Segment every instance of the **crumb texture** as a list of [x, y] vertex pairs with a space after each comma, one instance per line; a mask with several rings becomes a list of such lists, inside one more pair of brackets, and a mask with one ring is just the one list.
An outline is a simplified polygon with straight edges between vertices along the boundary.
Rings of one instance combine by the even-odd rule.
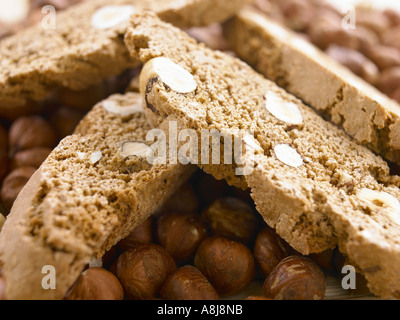
[[[367, 278], [373, 292], [382, 296], [395, 295], [400, 288], [400, 280], [393, 272], [400, 266], [399, 205], [400, 194], [399, 177], [390, 175], [388, 166], [384, 160], [353, 140], [343, 131], [321, 117], [313, 110], [272, 82], [259, 75], [246, 64], [237, 59], [199, 44], [178, 29], [161, 21], [151, 13], [133, 15], [132, 26], [126, 35], [126, 43], [132, 55], [145, 63], [156, 57], [166, 57], [192, 74], [197, 83], [197, 89], [190, 93], [181, 94], [173, 91], [161, 81], [159, 77], [152, 78], [143, 94], [147, 102], [146, 113], [153, 123], [167, 131], [169, 122], [177, 121], [180, 128], [194, 128], [199, 133], [204, 129], [215, 129], [235, 135], [235, 129], [253, 132], [257, 147], [253, 159], [256, 166], [251, 173], [243, 177], [235, 176], [234, 165], [225, 164], [220, 167], [203, 165], [204, 169], [218, 178], [240, 187], [246, 186], [250, 187], [258, 210], [267, 222], [273, 228], [296, 249], [305, 254], [322, 251], [338, 244], [342, 250]], [[266, 109], [277, 103], [287, 105], [296, 106], [302, 115], [303, 121], [300, 125], [287, 124]], [[275, 148], [282, 145], [289, 146], [303, 160], [300, 166], [290, 166], [279, 160], [277, 152], [283, 148]], [[165, 43], [165, 38], [174, 40]]]
[[41, 24], [29, 28], [3, 40], [0, 45], [0, 104], [5, 108], [21, 108], [31, 103], [43, 100], [57, 87], [65, 87], [75, 90], [83, 90], [99, 82], [103, 79], [120, 74], [124, 70], [137, 66], [139, 62], [131, 59], [122, 40], [128, 24], [127, 20], [113, 26], [101, 28], [101, 24], [97, 21], [93, 25], [92, 18], [98, 10], [107, 6], [127, 6], [125, 10], [132, 6], [134, 11], [151, 10], [167, 21], [183, 28], [208, 25], [213, 22], [220, 22], [230, 17], [249, 1], [237, 0], [138, 0], [91, 0], [70, 8], [56, 15], [56, 28], [43, 28]]
[[[26, 186], [17, 200], [0, 235], [0, 256], [7, 281], [7, 299], [61, 299], [93, 256], [98, 258], [152, 214], [182, 183], [186, 181], [194, 170], [193, 166], [150, 164], [142, 157], [122, 155], [122, 147], [126, 141], [132, 141], [146, 144], [146, 133], [151, 129], [142, 111], [127, 115], [108, 112], [103, 106], [118, 105], [120, 112], [135, 105], [141, 106], [140, 96], [134, 92], [123, 95], [115, 95], [100, 103], [82, 120], [75, 134], [64, 139], [54, 150]], [[44, 276], [40, 271], [45, 264], [55, 266], [57, 277], [57, 290], [42, 290], [41, 281]]]

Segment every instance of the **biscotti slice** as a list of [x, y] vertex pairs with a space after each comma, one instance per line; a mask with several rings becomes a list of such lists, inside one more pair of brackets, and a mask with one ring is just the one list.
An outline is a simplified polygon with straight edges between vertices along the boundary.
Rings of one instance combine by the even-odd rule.
[[146, 9], [153, 10], [163, 19], [183, 28], [208, 24], [222, 21], [230, 17], [250, 0], [91, 0], [72, 7], [56, 15], [50, 13], [43, 22], [36, 26], [23, 31], [0, 42], [0, 96], [1, 114], [7, 116], [17, 113], [19, 108], [26, 108], [33, 102], [41, 101], [47, 97], [55, 87], [66, 87], [73, 90], [83, 90], [109, 77], [117, 75], [125, 70], [138, 65], [138, 61], [131, 60], [123, 42], [123, 38], [131, 13]]
[[[150, 148], [146, 140], [146, 134], [150, 129], [141, 108], [141, 95], [134, 93], [123, 95], [115, 95], [97, 105], [82, 121], [75, 134], [64, 139], [43, 164], [27, 184], [17, 199], [0, 234], [0, 255], [2, 270], [6, 280], [6, 299], [62, 299], [67, 290], [74, 282], [92, 258], [100, 258], [104, 252], [123, 238], [159, 208], [195, 170], [195, 166], [151, 164], [145, 159], [146, 151]], [[46, 289], [42, 284], [50, 266], [55, 272], [55, 289]]]
[[[321, 117], [313, 110], [269, 80], [258, 74], [246, 64], [237, 59], [199, 44], [178, 29], [160, 20], [151, 12], [132, 16], [132, 27], [128, 30], [125, 41], [133, 56], [145, 62], [141, 75], [141, 90], [146, 102], [146, 112], [151, 120], [166, 131], [173, 126], [187, 130], [194, 130], [199, 138], [202, 131], [214, 129], [237, 136], [246, 131], [253, 132], [255, 137], [243, 134], [243, 138], [253, 151], [244, 153], [244, 158], [253, 161], [253, 167], [242, 177], [251, 189], [258, 210], [267, 222], [273, 228], [296, 249], [305, 254], [322, 251], [338, 244], [341, 250], [366, 277], [373, 292], [381, 296], [400, 295], [400, 280], [396, 271], [400, 266], [400, 202], [399, 177], [391, 176], [386, 162], [365, 147], [356, 143], [343, 131]], [[222, 152], [220, 159], [230, 170], [220, 170], [220, 166], [202, 165], [199, 158], [197, 163], [217, 178], [222, 177], [232, 184], [237, 177], [231, 176], [238, 163], [226, 164]], [[163, 39], [175, 39], [166, 43]]]
[[388, 160], [400, 164], [400, 107], [397, 103], [386, 96], [312, 45], [298, 36], [293, 32], [279, 25], [260, 13], [250, 8], [245, 8], [224, 26], [224, 34], [239, 57], [248, 63], [265, 76], [295, 95], [330, 119], [336, 124], [344, 128], [347, 133], [360, 143], [365, 145]]

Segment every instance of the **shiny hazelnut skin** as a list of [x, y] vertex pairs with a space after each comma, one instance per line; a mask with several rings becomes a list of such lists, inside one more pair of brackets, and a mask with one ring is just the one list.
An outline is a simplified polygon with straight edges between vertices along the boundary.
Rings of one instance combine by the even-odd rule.
[[125, 238], [120, 241], [117, 246], [123, 250], [127, 250], [138, 245], [145, 244], [151, 244], [153, 241], [153, 224], [154, 220], [153, 217], [149, 217], [149, 218], [139, 225]]
[[14, 169], [21, 167], [25, 167], [27, 166], [32, 167], [39, 168], [44, 161], [45, 161], [52, 150], [49, 148], [41, 147], [37, 147], [35, 148], [20, 151], [15, 154], [12, 160], [11, 166], [13, 170]]
[[110, 272], [102, 268], [91, 268], [86, 270], [85, 270], [77, 281], [71, 288], [66, 295], [64, 299], [67, 300], [124, 300], [124, 294], [123, 289], [117, 277]]
[[250, 284], [255, 279], [255, 260], [250, 250], [244, 244], [218, 236], [213, 236], [204, 240], [200, 245], [196, 253], [194, 260], [194, 266], [202, 272], [220, 295], [231, 295], [240, 292]]
[[320, 253], [314, 254], [310, 254], [309, 257], [311, 259], [320, 267], [333, 272], [335, 271], [334, 262], [333, 260], [334, 256], [334, 249], [329, 249]]
[[264, 277], [268, 276], [277, 265], [286, 257], [294, 253], [294, 251], [274, 230], [267, 226], [262, 230], [258, 234], [255, 243], [253, 253], [258, 266], [261, 273]]
[[161, 290], [161, 298], [168, 300], [219, 300], [219, 295], [204, 275], [199, 270], [192, 266], [188, 265], [182, 267], [170, 276], [165, 282]]
[[164, 282], [176, 269], [176, 265], [174, 261], [167, 251], [160, 246], [155, 244], [151, 244], [149, 245], [140, 245], [123, 252], [118, 258], [116, 266], [116, 274], [122, 285], [125, 293], [128, 298], [134, 300], [149, 300], [157, 297]]
[[185, 263], [192, 259], [200, 243], [208, 236], [206, 227], [198, 214], [192, 213], [169, 213], [161, 216], [157, 221], [155, 231], [157, 240], [160, 245], [165, 248], [167, 252], [171, 255], [177, 264]]
[[10, 128], [9, 133], [9, 143], [10, 151], [12, 155], [21, 150], [24, 150], [36, 147], [46, 147], [51, 149], [54, 148], [57, 143], [57, 139], [56, 134], [54, 130], [48, 122], [43, 118], [39, 116], [28, 116], [19, 118], [13, 122]]
[[244, 299], [245, 300], [255, 300], [253, 301], [260, 300], [272, 300], [272, 299], [262, 296], [249, 296]]
[[36, 170], [36, 168], [30, 167], [22, 167], [13, 171], [9, 174], [7, 176], [4, 180], [2, 186], [0, 196], [1, 194], [1, 201], [4, 206], [7, 210], [10, 210], [14, 202], [22, 189], [29, 180]]
[[199, 208], [199, 199], [192, 186], [188, 183], [186, 183], [178, 189], [178, 190], [171, 198], [166, 201], [160, 210], [162, 214], [163, 213], [177, 212], [186, 213], [191, 213], [196, 212]]
[[263, 288], [264, 295], [269, 298], [276, 300], [321, 300], [324, 298], [326, 289], [326, 281], [323, 273], [319, 267], [309, 258], [298, 256], [289, 256], [280, 262], [267, 278], [264, 283]]
[[250, 245], [254, 240], [254, 238], [257, 233], [259, 222], [253, 210], [248, 203], [240, 199], [231, 197], [226, 197], [214, 201], [207, 209], [203, 211], [202, 216], [203, 220], [209, 225], [212, 235], [216, 235], [240, 242], [246, 245]]

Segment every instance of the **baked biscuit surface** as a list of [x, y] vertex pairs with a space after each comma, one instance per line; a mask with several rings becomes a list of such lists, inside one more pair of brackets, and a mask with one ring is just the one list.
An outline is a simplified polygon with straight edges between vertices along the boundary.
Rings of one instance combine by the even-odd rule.
[[[141, 110], [141, 97], [133, 92], [125, 95], [115, 95], [97, 105], [82, 121], [75, 134], [64, 139], [42, 165], [25, 187], [16, 201], [0, 235], [0, 257], [4, 275], [7, 280], [6, 299], [62, 299], [67, 290], [74, 282], [92, 258], [100, 258], [103, 254], [120, 240], [127, 236], [134, 228], [145, 220], [190, 177], [195, 168], [191, 166], [176, 165], [150, 164], [145, 155], [149, 147], [146, 141], [146, 134], [151, 128]], [[44, 275], [41, 270], [47, 266], [54, 267], [56, 274], [56, 289], [47, 291], [42, 285]], [[129, 148], [129, 144], [135, 144], [135, 148]]]
[[[400, 204], [399, 178], [390, 175], [388, 166], [382, 159], [348, 137], [346, 133], [322, 118], [294, 97], [261, 76], [244, 63], [220, 52], [210, 50], [199, 44], [179, 30], [159, 20], [151, 13], [133, 15], [132, 24], [125, 39], [132, 55], [145, 63], [141, 76], [141, 91], [147, 103], [146, 113], [152, 122], [167, 132], [173, 122], [180, 129], [194, 129], [199, 136], [202, 130], [214, 129], [236, 135], [240, 132], [252, 132], [255, 138], [248, 143], [253, 146], [253, 154], [244, 156], [254, 164], [248, 175], [236, 176], [237, 164], [226, 164], [221, 156], [221, 165], [198, 164], [219, 179], [226, 179], [230, 184], [240, 187], [250, 187], [258, 210], [267, 222], [271, 226], [296, 249], [305, 254], [322, 251], [338, 244], [340, 248], [366, 277], [373, 292], [381, 296], [399, 296], [400, 282], [394, 272], [400, 264], [399, 230]], [[173, 77], [165, 77], [168, 71], [181, 75], [187, 81], [172, 81]], [[175, 40], [165, 43], [166, 38]]]
[[172, 0], [114, 0], [110, 1], [102, 0], [91, 0], [73, 7], [54, 16], [54, 25], [41, 23], [36, 26], [23, 31], [0, 42], [0, 95], [1, 113], [7, 116], [14, 110], [45, 99], [55, 87], [66, 87], [73, 90], [83, 90], [109, 77], [117, 75], [129, 68], [136, 66], [140, 63], [131, 59], [123, 43], [124, 33], [127, 27], [130, 14], [143, 10], [152, 10], [165, 20], [183, 28], [223, 21], [235, 13], [241, 7], [250, 1], [235, 1], [186, 0], [182, 1]]

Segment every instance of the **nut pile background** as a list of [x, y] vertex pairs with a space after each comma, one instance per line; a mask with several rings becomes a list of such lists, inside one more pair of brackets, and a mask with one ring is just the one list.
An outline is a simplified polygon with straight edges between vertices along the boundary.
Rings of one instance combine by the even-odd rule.
[[[99, 261], [94, 261], [83, 274], [67, 295], [67, 299], [216, 299], [243, 293], [252, 281], [263, 283], [263, 296], [253, 296], [246, 299], [296, 299], [323, 298], [325, 281], [320, 269], [337, 277], [346, 260], [336, 249], [305, 258], [299, 255], [270, 229], [261, 220], [248, 193], [232, 188], [200, 172], [168, 202], [157, 215], [147, 221], [103, 257], [100, 268]], [[312, 42], [336, 60], [392, 98], [400, 102], [400, 13], [393, 11], [357, 10], [357, 29], [345, 30], [340, 26], [343, 15], [333, 8], [317, 0], [256, 0], [254, 4], [257, 8]], [[128, 83], [137, 70], [132, 70], [81, 92], [75, 92], [61, 88], [55, 91], [51, 98], [41, 103], [32, 104], [18, 114], [4, 113], [0, 105], [0, 225], [1, 227], [14, 201], [22, 188], [60, 140], [73, 132], [77, 124], [95, 104], [113, 93], [137, 90], [137, 82]], [[43, 5], [51, 4], [59, 11], [84, 0], [17, 0], [14, 5], [26, 6], [26, 16], [6, 22], [0, 20], [0, 39], [41, 21], [45, 14], [42, 10]], [[212, 48], [231, 53], [229, 47], [222, 37], [219, 24], [205, 28], [193, 28], [187, 32]], [[293, 268], [300, 270], [299, 276], [295, 276], [287, 271]], [[367, 292], [365, 286], [359, 286], [356, 293]], [[4, 298], [1, 290], [4, 279], [0, 278], [0, 298]], [[366, 283], [360, 276], [358, 283]], [[285, 281], [273, 281], [278, 278]]]
[[[82, 300], [105, 299], [152, 300], [156, 299], [171, 300], [208, 300], [227, 299], [233, 296], [241, 295], [246, 300], [308, 300], [324, 298], [326, 287], [325, 272], [337, 276], [345, 262], [344, 257], [335, 249], [316, 255], [305, 257], [294, 250], [271, 229], [265, 224], [255, 209], [249, 193], [229, 186], [224, 182], [218, 181], [200, 171], [183, 186], [157, 213], [135, 229], [128, 237], [122, 240], [103, 256], [102, 260], [93, 260], [67, 294], [65, 299]], [[246, 289], [255, 281], [262, 285], [262, 290], [256, 295], [246, 295]]]
[[260, 10], [278, 22], [288, 27], [318, 47], [340, 63], [393, 99], [400, 102], [400, 13], [390, 9], [382, 11], [364, 7], [356, 8], [356, 29], [344, 29], [341, 24], [345, 15], [323, 1], [317, 0], [256, 0], [254, 5]]

